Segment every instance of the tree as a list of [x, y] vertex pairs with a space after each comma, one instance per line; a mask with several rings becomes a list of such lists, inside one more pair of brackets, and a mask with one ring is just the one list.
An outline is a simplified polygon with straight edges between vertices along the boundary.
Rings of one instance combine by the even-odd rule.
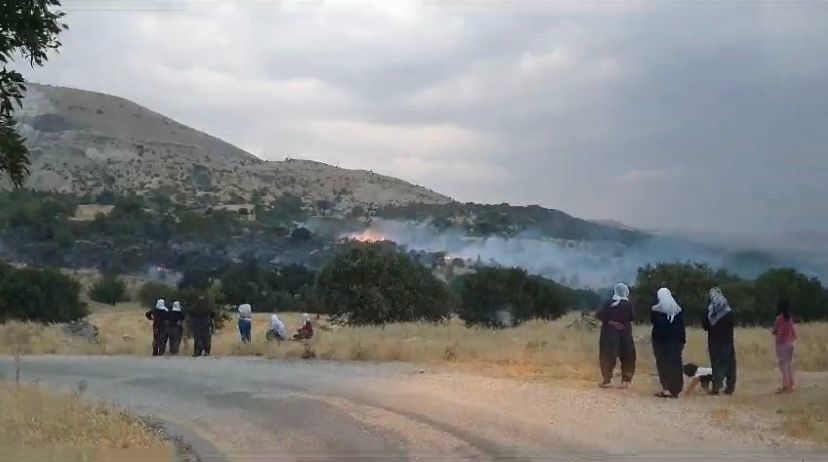
[[65, 13], [58, 9], [61, 5], [59, 0], [4, 0], [0, 10], [0, 60], [3, 66], [0, 72], [0, 173], [5, 172], [15, 186], [21, 186], [29, 172], [29, 163], [28, 150], [24, 145], [24, 140], [14, 129], [15, 122], [14, 117], [15, 107], [20, 107], [25, 88], [23, 76], [19, 72], [7, 69], [7, 64], [18, 54], [28, 61], [31, 66], [43, 66], [48, 58], [47, 53], [52, 50], [57, 50], [61, 44], [57, 39], [60, 32], [68, 27], [60, 21]]
[[708, 265], [691, 262], [686, 263], [661, 263], [655, 266], [649, 265], [638, 269], [637, 277], [635, 286], [632, 290], [632, 299], [636, 308], [636, 318], [641, 321], [649, 322], [651, 307], [657, 303], [656, 294], [659, 288], [666, 287], [672, 292], [673, 296], [683, 309], [685, 322], [689, 324], [699, 324], [707, 313], [709, 302], [709, 290], [720, 284], [714, 272]]
[[779, 300], [784, 298], [790, 301], [793, 314], [801, 321], [808, 321], [825, 320], [828, 316], [828, 295], [818, 279], [809, 277], [792, 268], [770, 269], [757, 278], [754, 285], [756, 305], [756, 322], [764, 324], [772, 323], [776, 315], [776, 305]]
[[460, 301], [457, 315], [469, 325], [480, 325], [488, 327], [508, 327], [517, 325], [527, 320], [536, 318], [545, 319], [553, 319], [565, 314], [566, 306], [557, 285], [538, 276], [531, 276], [525, 270], [517, 268], [482, 268], [478, 272], [461, 277], [456, 285]]
[[0, 271], [0, 323], [12, 319], [41, 322], [67, 322], [77, 320], [87, 315], [87, 306], [79, 299], [80, 285], [76, 281], [56, 270], [50, 269], [43, 270], [31, 268], [16, 269], [12, 268], [6, 268]]
[[91, 299], [100, 303], [104, 303], [114, 305], [119, 302], [128, 301], [127, 288], [125, 282], [121, 279], [114, 275], [108, 274], [99, 279], [91, 288], [89, 294]]
[[316, 284], [316, 293], [320, 309], [330, 314], [333, 319], [347, 322], [353, 325], [383, 325], [387, 323], [419, 321], [439, 322], [448, 318], [454, 305], [453, 298], [446, 285], [435, 277], [430, 271], [406, 255], [379, 243], [358, 243], [350, 246], [320, 272]]

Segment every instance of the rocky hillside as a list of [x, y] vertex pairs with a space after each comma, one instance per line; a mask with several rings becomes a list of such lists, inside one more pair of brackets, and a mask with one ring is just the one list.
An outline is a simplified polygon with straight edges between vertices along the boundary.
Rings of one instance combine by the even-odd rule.
[[80, 194], [97, 193], [107, 190], [122, 194], [133, 193], [144, 195], [158, 190], [181, 203], [228, 204], [249, 202], [255, 193], [266, 203], [288, 192], [300, 197], [306, 202], [346, 211], [357, 205], [389, 205], [413, 203], [446, 203], [450, 198], [397, 179], [365, 171], [347, 170], [316, 162], [302, 160], [264, 161], [226, 142], [184, 125], [132, 102], [118, 97], [74, 89], [30, 84], [22, 108], [18, 113], [19, 130], [25, 137], [31, 152], [32, 166], [28, 186], [37, 190]]

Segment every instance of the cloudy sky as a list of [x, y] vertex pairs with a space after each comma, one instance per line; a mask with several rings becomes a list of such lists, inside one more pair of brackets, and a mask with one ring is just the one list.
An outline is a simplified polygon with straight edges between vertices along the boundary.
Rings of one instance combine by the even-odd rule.
[[65, 0], [70, 30], [63, 36], [64, 49], [45, 69], [25, 72], [31, 80], [117, 94], [234, 143], [265, 159], [312, 158], [344, 167], [370, 169], [421, 184], [463, 201], [545, 205], [583, 217], [616, 219], [635, 226], [727, 232], [828, 229], [828, 1], [644, 1], [640, 2], [486, 1], [358, 1]]

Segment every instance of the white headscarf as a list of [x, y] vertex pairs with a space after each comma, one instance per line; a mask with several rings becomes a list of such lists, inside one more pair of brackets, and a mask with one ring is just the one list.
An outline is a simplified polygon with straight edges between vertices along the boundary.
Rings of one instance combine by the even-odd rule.
[[181, 306], [180, 302], [176, 301], [173, 302], [172, 311], [180, 312], [181, 310]]
[[156, 306], [155, 308], [159, 310], [168, 311], [168, 308], [166, 307], [165, 300], [163, 299], [159, 299], [156, 304]]
[[652, 310], [667, 315], [669, 322], [672, 323], [677, 314], [678, 314], [683, 310], [673, 297], [669, 289], [665, 288], [660, 288], [657, 293], [658, 304], [652, 307]]
[[286, 328], [283, 322], [279, 319], [278, 315], [274, 313], [271, 317], [271, 327], [277, 334], [283, 338], [286, 338], [287, 334], [286, 332]]
[[250, 319], [252, 316], [252, 306], [249, 304], [242, 304], [238, 306], [238, 310], [239, 316], [242, 319]]
[[708, 308], [708, 319], [711, 325], [715, 326], [717, 322], [732, 310], [727, 299], [720, 288], [716, 287], [710, 289], [709, 293], [711, 301]]
[[310, 322], [310, 315], [307, 313], [305, 313], [304, 312], [303, 317], [304, 322]]
[[622, 283], [615, 284], [614, 293], [612, 299], [614, 302], [610, 305], [614, 307], [617, 306], [624, 300], [629, 300], [630, 289], [626, 284]]

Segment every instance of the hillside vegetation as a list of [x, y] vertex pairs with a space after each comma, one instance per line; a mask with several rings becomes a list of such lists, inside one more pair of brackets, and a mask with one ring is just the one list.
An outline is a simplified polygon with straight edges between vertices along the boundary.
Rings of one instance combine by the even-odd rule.
[[28, 84], [22, 108], [16, 112], [17, 127], [31, 153], [31, 174], [25, 186], [37, 190], [83, 195], [112, 191], [122, 194], [146, 195], [158, 191], [177, 202], [209, 205], [250, 203], [255, 196], [269, 202], [287, 193], [295, 195], [324, 209], [348, 211], [355, 206], [402, 204], [413, 202], [442, 203], [450, 199], [427, 189], [393, 178], [365, 171], [347, 170], [317, 162], [300, 160], [264, 161], [230, 144], [124, 99], [95, 92], [33, 84]]

